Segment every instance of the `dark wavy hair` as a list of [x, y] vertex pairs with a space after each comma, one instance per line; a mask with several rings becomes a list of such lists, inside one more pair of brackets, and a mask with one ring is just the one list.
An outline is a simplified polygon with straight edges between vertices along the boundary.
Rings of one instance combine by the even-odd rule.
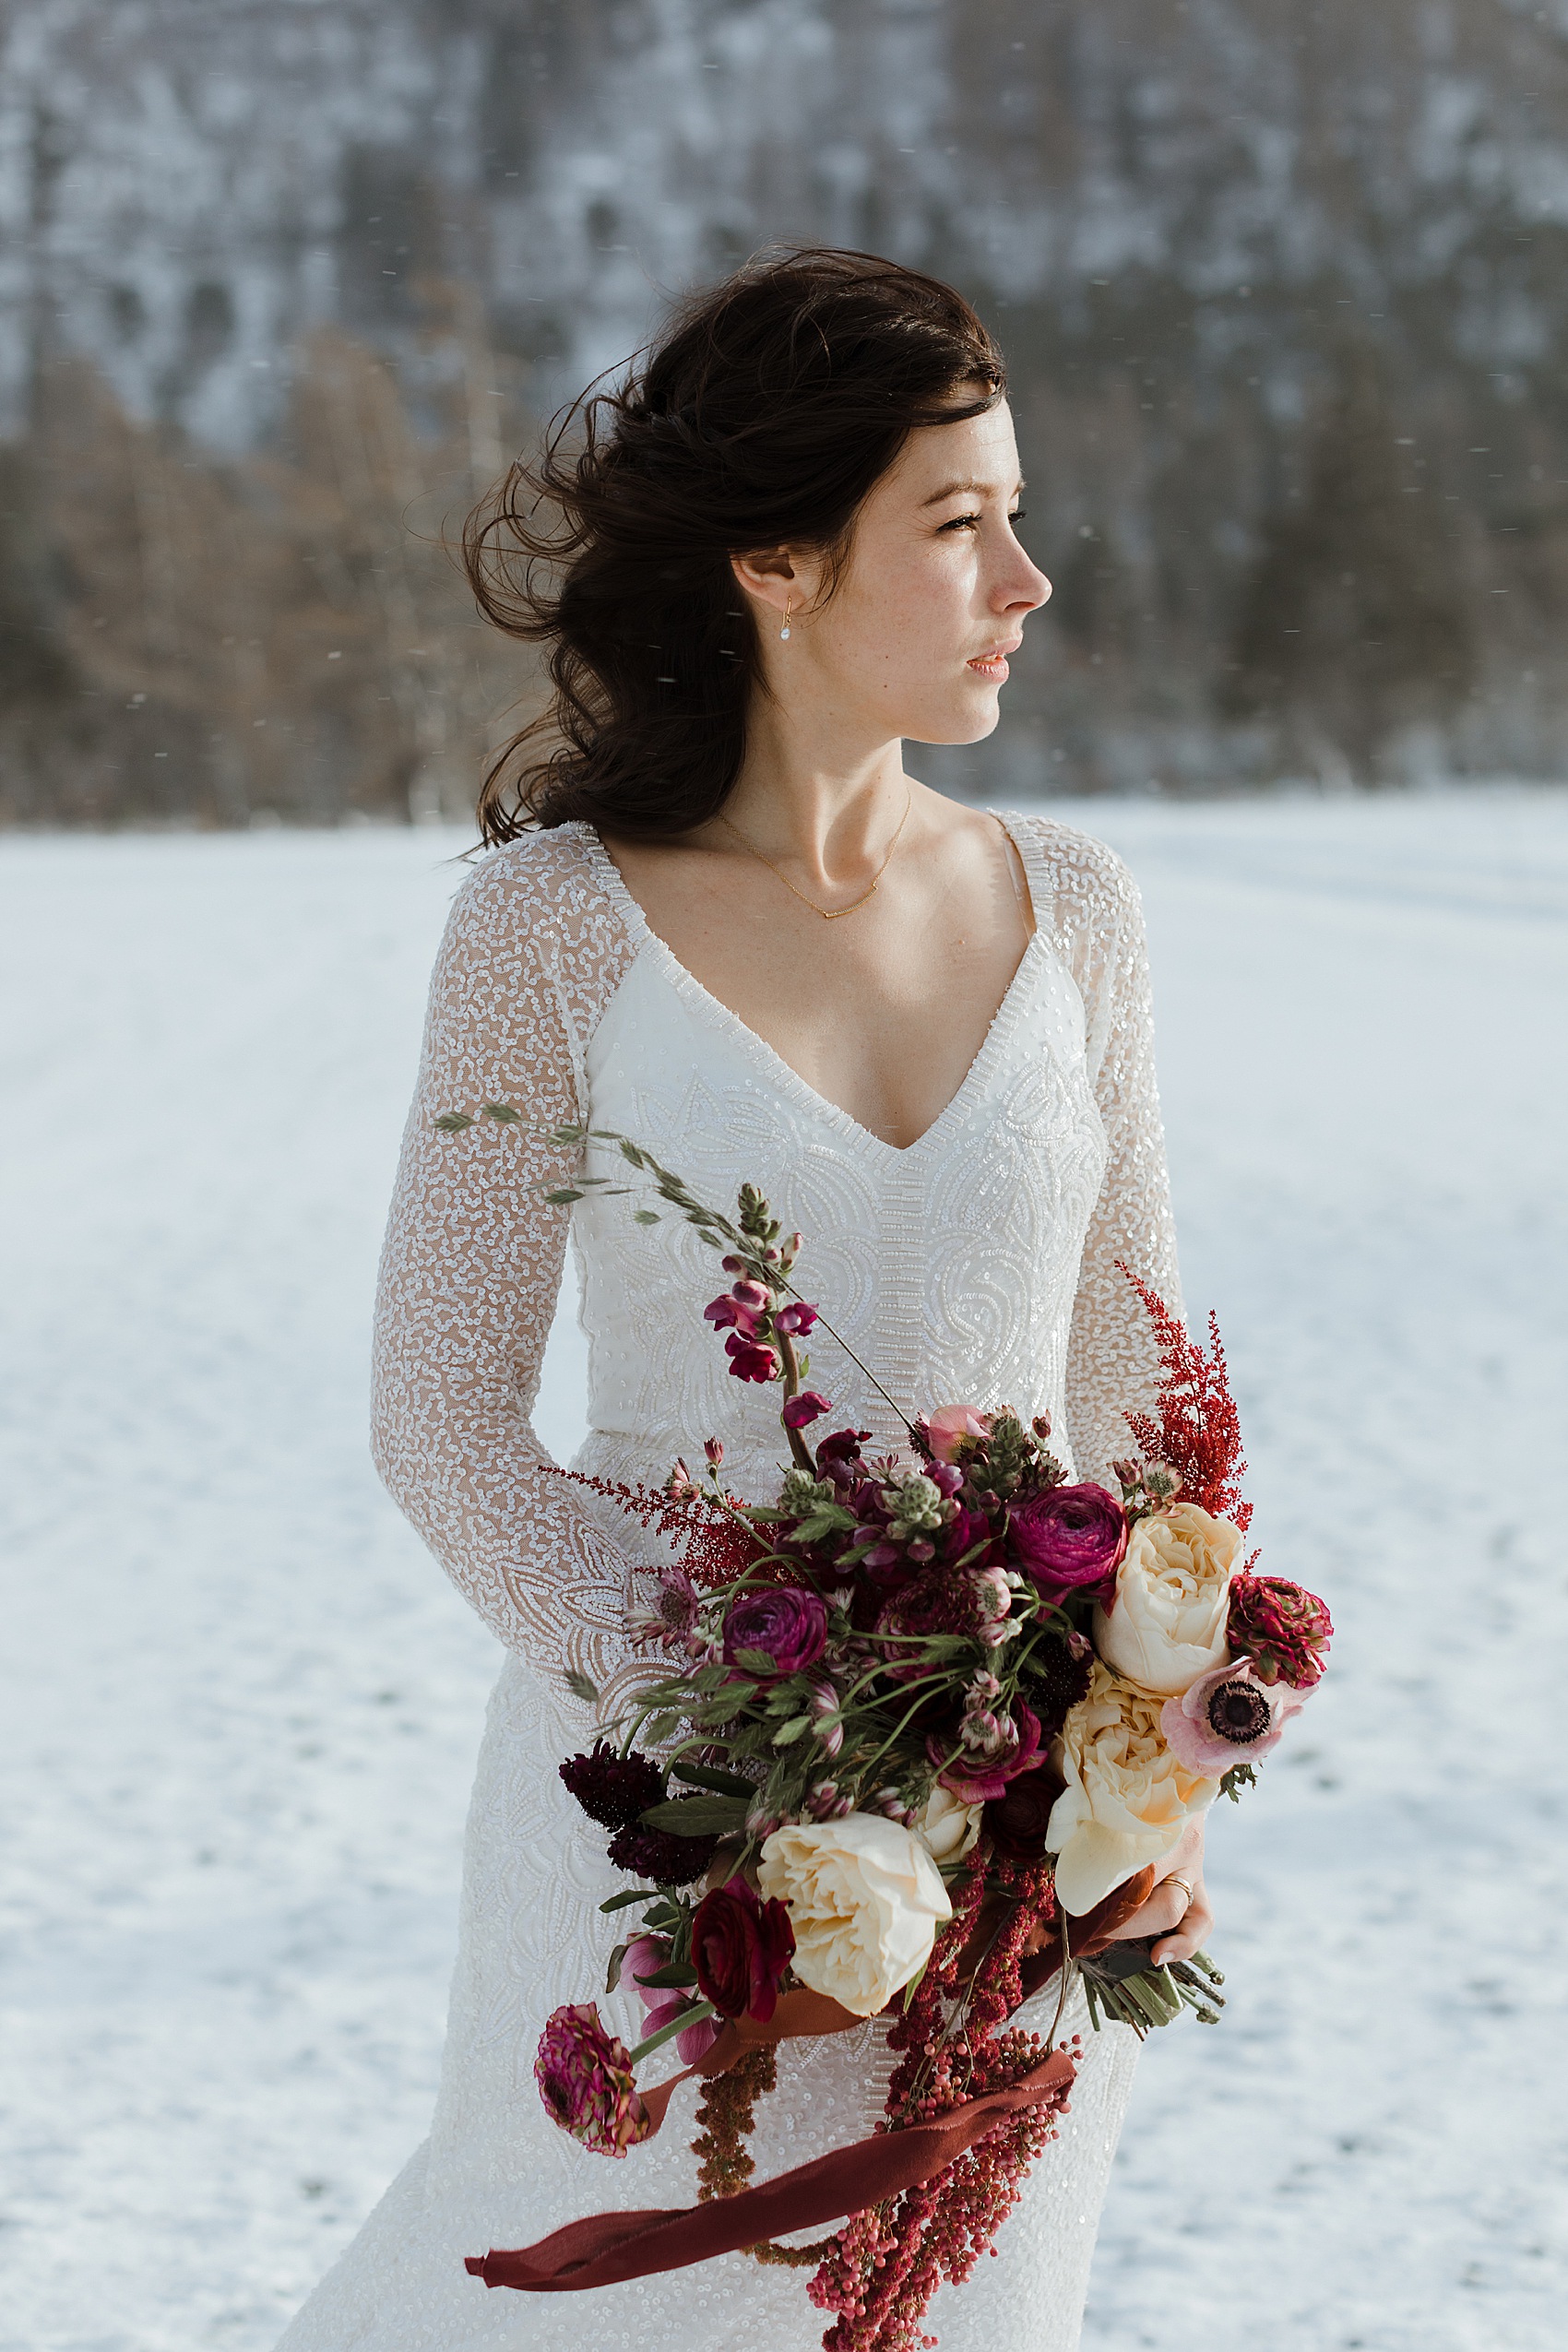
[[548, 647], [551, 704], [503, 748], [483, 781], [477, 813], [487, 843], [576, 819], [642, 839], [676, 837], [715, 815], [734, 785], [743, 755], [748, 702], [762, 682], [755, 626], [730, 559], [789, 544], [826, 554], [829, 594], [842, 566], [858, 508], [916, 429], [981, 414], [1004, 396], [1003, 356], [968, 304], [946, 284], [881, 258], [851, 251], [803, 249], [759, 256], [719, 287], [689, 297], [614, 389], [587, 392], [555, 420], [535, 461], [519, 460], [467, 521], [463, 562], [481, 612], [505, 633]]

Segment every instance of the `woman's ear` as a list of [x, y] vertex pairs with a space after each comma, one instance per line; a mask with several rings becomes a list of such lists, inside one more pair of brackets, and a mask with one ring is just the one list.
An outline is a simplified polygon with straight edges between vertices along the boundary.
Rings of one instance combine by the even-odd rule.
[[734, 578], [749, 599], [782, 617], [788, 606], [798, 615], [809, 610], [821, 586], [821, 564], [803, 559], [787, 548], [749, 552], [731, 559]]

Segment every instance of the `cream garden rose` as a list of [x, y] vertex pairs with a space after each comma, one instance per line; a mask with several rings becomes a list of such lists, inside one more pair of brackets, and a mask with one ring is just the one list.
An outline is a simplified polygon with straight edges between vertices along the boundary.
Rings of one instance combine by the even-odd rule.
[[938, 1782], [914, 1820], [912, 1826], [939, 1866], [956, 1862], [970, 1853], [979, 1837], [983, 1815], [983, 1804], [968, 1802]]
[[763, 1897], [785, 1902], [797, 1944], [791, 1965], [800, 1980], [861, 2017], [874, 2014], [926, 1964], [938, 1928], [953, 1916], [941, 1874], [924, 1843], [909, 1830], [881, 1816], [854, 1812], [837, 1820], [787, 1824], [770, 1835], [762, 1848], [757, 1882]]
[[1051, 1812], [1046, 1846], [1056, 1857], [1054, 1890], [1067, 1913], [1079, 1917], [1146, 1865], [1158, 1860], [1174, 1847], [1189, 1818], [1215, 1801], [1220, 1780], [1200, 1776], [1182, 1767], [1161, 1736], [1160, 1701], [1113, 1674], [1096, 1658], [1087, 1696], [1070, 1711], [1051, 1755], [1066, 1785]]
[[1117, 1574], [1114, 1608], [1095, 1610], [1093, 1638], [1098, 1653], [1115, 1672], [1146, 1691], [1165, 1696], [1182, 1694], [1199, 1676], [1229, 1660], [1227, 1634], [1229, 1585], [1241, 1553], [1242, 1537], [1229, 1520], [1214, 1516], [1194, 1503], [1181, 1503], [1136, 1522]]

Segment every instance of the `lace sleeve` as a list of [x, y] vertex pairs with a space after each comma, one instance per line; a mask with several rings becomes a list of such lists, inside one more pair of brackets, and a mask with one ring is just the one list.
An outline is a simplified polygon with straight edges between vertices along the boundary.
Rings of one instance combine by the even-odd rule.
[[[568, 1218], [539, 1198], [540, 1181], [569, 1176], [569, 1160], [530, 1130], [578, 1122], [582, 1046], [630, 955], [629, 943], [574, 883], [576, 844], [549, 837], [523, 841], [489, 858], [458, 895], [435, 967], [418, 1087], [407, 1129], [381, 1265], [374, 1369], [373, 1453], [386, 1485], [457, 1586], [498, 1636], [551, 1677], [576, 1667], [602, 1685], [624, 1658], [627, 1557], [584, 1512], [572, 1487], [552, 1475], [529, 1420], [563, 1268]], [[448, 1109], [476, 1112], [492, 1099], [514, 1103], [528, 1123], [502, 1127], [485, 1120], [457, 1134], [438, 1132], [433, 1120]]]
[[1181, 1313], [1180, 1280], [1154, 1057], [1152, 1001], [1141, 903], [1130, 873], [1106, 847], [1064, 826], [1049, 826], [1044, 846], [1059, 883], [1054, 918], [1058, 940], [1078, 982], [1086, 1009], [1087, 1065], [1108, 1144], [1107, 1169], [1085, 1242], [1070, 1336], [1066, 1383], [1068, 1430], [1077, 1475], [1118, 1491], [1111, 1463], [1129, 1448], [1126, 1413], [1153, 1408], [1160, 1371], [1146, 1313], [1118, 1265], [1121, 1260]]

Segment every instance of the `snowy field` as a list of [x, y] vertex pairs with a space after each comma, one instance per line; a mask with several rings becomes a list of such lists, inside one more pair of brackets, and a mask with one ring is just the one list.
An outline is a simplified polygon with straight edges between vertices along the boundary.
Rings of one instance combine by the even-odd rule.
[[[261, 2352], [423, 2132], [435, 2080], [468, 1780], [497, 1654], [377, 1490], [363, 1445], [366, 1337], [374, 1257], [456, 838], [363, 832], [328, 836], [0, 841], [4, 1428], [0, 1503], [6, 1578], [0, 2342], [6, 2352]], [[1175, 2029], [1148, 2049], [1106, 2216], [1085, 2341], [1090, 2352], [1542, 2352], [1560, 2344], [1568, 2273], [1568, 2068], [1563, 1737], [1568, 1597], [1558, 1518], [1567, 1384], [1563, 1036], [1568, 954], [1568, 796], [1503, 792], [1369, 802], [1096, 807], [1085, 817], [1131, 859], [1150, 912], [1171, 1148], [1190, 1300], [1220, 1310], [1246, 1421], [1265, 1562], [1326, 1593], [1340, 1630], [1334, 1676], [1251, 1800], [1213, 1824], [1213, 1876], [1233, 2002], [1220, 2029]], [[558, 1332], [543, 1424], [566, 1449], [581, 1419], [576, 1348]]]

